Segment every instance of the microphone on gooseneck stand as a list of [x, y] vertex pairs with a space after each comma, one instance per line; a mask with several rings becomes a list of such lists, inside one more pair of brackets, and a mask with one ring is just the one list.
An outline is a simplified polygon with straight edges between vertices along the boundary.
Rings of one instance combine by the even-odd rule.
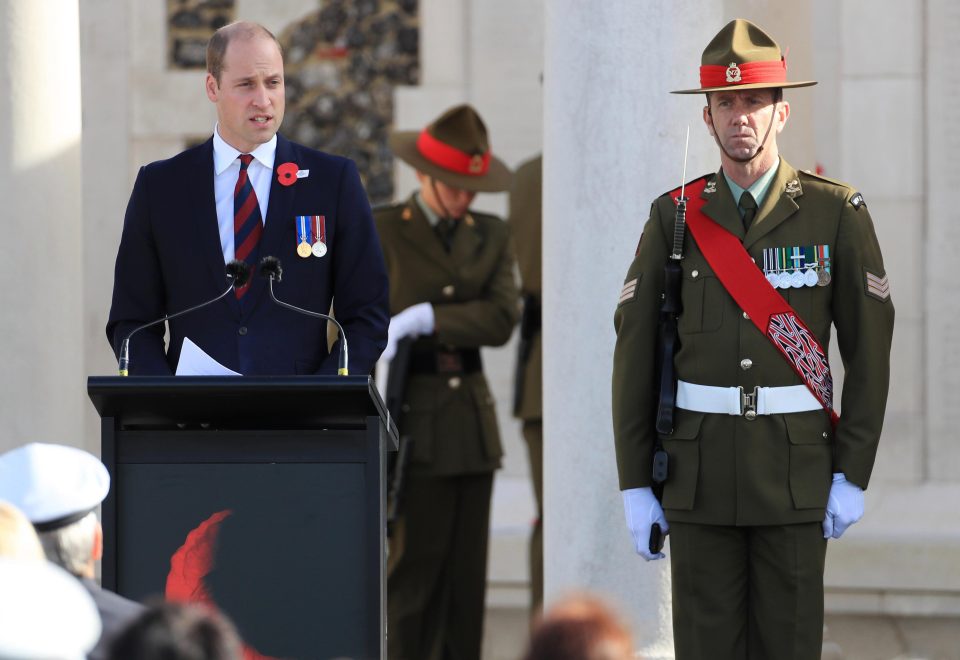
[[128, 376], [130, 360], [129, 355], [129, 347], [130, 339], [139, 331], [177, 317], [202, 308], [220, 300], [236, 288], [238, 289], [246, 285], [250, 278], [252, 268], [246, 262], [234, 259], [226, 265], [225, 274], [229, 284], [223, 292], [214, 298], [186, 309], [163, 317], [137, 327], [128, 334], [122, 341], [118, 363], [120, 376]]
[[261, 259], [259, 266], [259, 274], [268, 280], [270, 296], [274, 302], [281, 306], [312, 317], [326, 320], [335, 324], [341, 338], [338, 368], [338, 375], [348, 375], [348, 353], [347, 338], [341, 325], [334, 317], [295, 306], [279, 300], [275, 295], [272, 283], [282, 281], [282, 265], [278, 258], [271, 256], [266, 256]]

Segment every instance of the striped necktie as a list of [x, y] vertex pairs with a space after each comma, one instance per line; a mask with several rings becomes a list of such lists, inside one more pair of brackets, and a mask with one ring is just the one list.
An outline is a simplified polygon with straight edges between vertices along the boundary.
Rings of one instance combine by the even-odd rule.
[[[255, 267], [258, 250], [258, 246], [263, 227], [262, 218], [257, 197], [248, 175], [248, 167], [253, 158], [251, 154], [241, 154], [239, 158], [241, 162], [239, 174], [234, 192], [234, 240], [235, 258], [250, 264], [251, 268]], [[242, 298], [249, 289], [249, 284], [235, 290], [237, 298]]]

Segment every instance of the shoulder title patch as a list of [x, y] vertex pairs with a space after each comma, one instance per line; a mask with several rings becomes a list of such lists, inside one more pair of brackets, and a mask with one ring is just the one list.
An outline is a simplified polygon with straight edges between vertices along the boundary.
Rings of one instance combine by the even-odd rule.
[[849, 201], [852, 206], [858, 211], [861, 207], [861, 206], [865, 206], [865, 202], [861, 193], [858, 192], [853, 195]]

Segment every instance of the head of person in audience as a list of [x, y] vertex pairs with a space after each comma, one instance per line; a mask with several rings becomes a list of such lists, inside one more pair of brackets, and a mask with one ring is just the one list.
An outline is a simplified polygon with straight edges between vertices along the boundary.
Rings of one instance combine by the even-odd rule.
[[8, 502], [0, 501], [0, 557], [6, 557], [20, 559], [33, 559], [40, 560], [44, 559], [44, 553], [37, 536], [31, 523], [21, 511]]
[[208, 608], [198, 604], [159, 601], [152, 604], [117, 637], [111, 646], [109, 658], [113, 660], [232, 660], [241, 660], [243, 655], [238, 635], [232, 624], [222, 615]]
[[566, 597], [549, 608], [534, 625], [525, 660], [634, 660], [635, 656], [629, 630], [609, 606], [593, 595], [577, 594]]
[[23, 512], [36, 531], [48, 559], [77, 577], [92, 579], [95, 575], [96, 562], [103, 556], [103, 532], [95, 511], [109, 491], [110, 479], [105, 466], [93, 455], [80, 449], [63, 445], [42, 443], [30, 443], [0, 454], [0, 499], [11, 503]]
[[101, 635], [101, 620], [93, 599], [79, 581], [62, 569], [37, 557], [15, 558], [0, 556], [0, 660], [82, 660], [93, 649]]

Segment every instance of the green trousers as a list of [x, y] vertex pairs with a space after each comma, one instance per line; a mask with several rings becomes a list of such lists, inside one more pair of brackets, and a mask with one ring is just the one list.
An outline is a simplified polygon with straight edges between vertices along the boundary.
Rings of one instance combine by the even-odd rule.
[[531, 613], [535, 615], [541, 608], [543, 596], [543, 543], [542, 536], [543, 502], [542, 455], [543, 445], [543, 429], [542, 420], [524, 421], [523, 428], [523, 433], [527, 446], [530, 469], [530, 473], [537, 505], [537, 516], [534, 522], [529, 543], [529, 560], [531, 603]]
[[823, 579], [826, 545], [820, 522], [766, 527], [729, 527], [670, 522], [669, 549], [672, 569], [674, 637], [677, 660], [817, 660], [821, 657], [824, 600]]
[[388, 657], [392, 660], [480, 660], [483, 633], [490, 506], [493, 478], [492, 473], [443, 477], [408, 476], [405, 486], [403, 514], [397, 532], [391, 540], [388, 580]]

